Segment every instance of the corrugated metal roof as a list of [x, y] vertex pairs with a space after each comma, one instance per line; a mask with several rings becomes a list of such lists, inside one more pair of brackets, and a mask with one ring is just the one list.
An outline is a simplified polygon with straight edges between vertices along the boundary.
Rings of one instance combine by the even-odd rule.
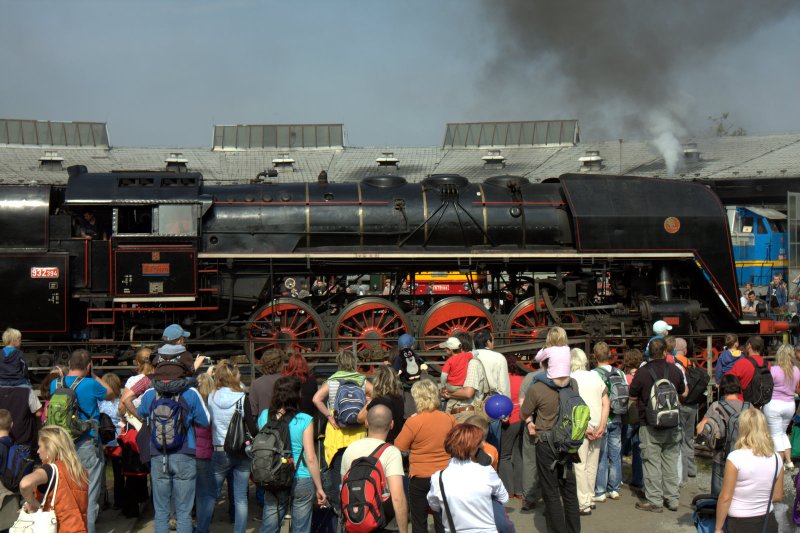
[[[279, 169], [278, 177], [271, 181], [298, 182], [315, 181], [321, 170], [326, 170], [331, 182], [353, 182], [374, 174], [393, 173], [416, 183], [433, 173], [456, 173], [475, 181], [502, 174], [520, 175], [538, 181], [581, 170], [581, 158], [589, 151], [598, 151], [603, 165], [592, 173], [638, 175], [652, 177], [667, 177], [663, 158], [650, 143], [643, 141], [609, 141], [582, 143], [575, 146], [532, 147], [504, 147], [499, 150], [506, 166], [489, 165], [482, 158], [488, 154], [487, 148], [395, 147], [350, 147], [303, 149], [262, 149], [215, 151], [210, 148], [74, 147], [57, 147], [58, 157], [63, 158], [62, 165], [43, 165], [41, 159], [53, 148], [41, 146], [0, 145], [0, 183], [65, 183], [67, 179], [66, 167], [77, 164], [84, 165], [92, 172], [107, 172], [115, 170], [164, 170], [166, 159], [173, 153], [180, 152], [188, 170], [202, 172], [206, 183], [241, 183], [254, 179], [258, 173], [273, 168], [273, 160], [285, 157], [295, 160], [291, 169]], [[692, 139], [700, 153], [699, 160], [688, 160], [676, 172], [675, 178], [743, 178], [800, 176], [800, 133], [704, 139]], [[390, 151], [398, 161], [397, 166], [379, 167], [375, 160]]]

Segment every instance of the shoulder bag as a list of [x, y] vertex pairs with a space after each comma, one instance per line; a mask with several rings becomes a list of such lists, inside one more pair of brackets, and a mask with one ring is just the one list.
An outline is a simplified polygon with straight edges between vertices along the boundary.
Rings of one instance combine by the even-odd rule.
[[246, 457], [246, 448], [251, 439], [246, 426], [243, 410], [243, 402], [246, 398], [246, 395], [236, 403], [235, 409], [228, 426], [223, 448], [226, 453], [235, 457]]
[[446, 497], [445, 490], [443, 482], [443, 474], [446, 469], [440, 472], [439, 481], [439, 486], [441, 494], [446, 517], [448, 522], [449, 529], [449, 533], [457, 533], [455, 528], [453, 519]]
[[[57, 533], [58, 527], [54, 507], [58, 485], [59, 473], [56, 464], [50, 464], [53, 470], [53, 474], [43, 496], [41, 504], [38, 510], [32, 513], [21, 510], [18, 518], [14, 523], [9, 530], [10, 533]], [[49, 493], [51, 497], [48, 511], [42, 511], [46, 504]], [[51, 487], [53, 490], [50, 494]]]

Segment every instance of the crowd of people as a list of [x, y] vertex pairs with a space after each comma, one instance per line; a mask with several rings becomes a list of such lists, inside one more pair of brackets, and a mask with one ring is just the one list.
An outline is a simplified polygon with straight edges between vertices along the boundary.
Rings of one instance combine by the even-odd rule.
[[[717, 531], [778, 531], [771, 505], [783, 497], [783, 469], [794, 469], [787, 428], [795, 412], [794, 396], [800, 382], [796, 349], [781, 345], [772, 366], [765, 358], [764, 340], [754, 335], [740, 349], [737, 337], [730, 335], [713, 371], [719, 397], [698, 421], [698, 405], [707, 401], [708, 372], [695, 367], [684, 340], [670, 335], [671, 326], [658, 320], [644, 350], [629, 349], [618, 358], [604, 341], [593, 345], [590, 353], [571, 347], [564, 328], [549, 328], [544, 348], [534, 357], [541, 369], [526, 374], [514, 356], [496, 353], [491, 332], [459, 333], [438, 345], [447, 357], [438, 382], [430, 378], [409, 334], [400, 337], [395, 359], [365, 374], [354, 352], [340, 351], [335, 372], [319, 384], [303, 355], [269, 351], [260, 358], [261, 376], [246, 387], [236, 363], [224, 359], [205, 370], [203, 357], [194, 357], [187, 349], [188, 332], [175, 323], [163, 331], [163, 344], [154, 352], [143, 348], [135, 355], [135, 374], [124, 383], [113, 372], [97, 377], [87, 350], [74, 350], [66, 368], [55, 367], [35, 393], [28, 381], [19, 332], [10, 328], [3, 336], [4, 358], [0, 364], [0, 502], [0, 531], [40, 508], [55, 514], [60, 532], [94, 532], [100, 510], [110, 504], [127, 516], [138, 516], [145, 502], [153, 502], [155, 533], [208, 533], [225, 487], [234, 532], [243, 533], [251, 517], [260, 520], [260, 533], [277, 533], [289, 513], [292, 533], [322, 530], [427, 532], [430, 521], [436, 531], [515, 531], [504, 509], [512, 497], [522, 500], [522, 510], [541, 508], [549, 532], [575, 532], [598, 505], [621, 499], [623, 456], [631, 455], [630, 477], [624, 481], [639, 496], [630, 503], [643, 512], [678, 511], [680, 487], [697, 474], [695, 443], [712, 451], [711, 496], [717, 500]], [[113, 487], [106, 489], [106, 462], [112, 465]], [[253, 484], [258, 510], [250, 504]]]

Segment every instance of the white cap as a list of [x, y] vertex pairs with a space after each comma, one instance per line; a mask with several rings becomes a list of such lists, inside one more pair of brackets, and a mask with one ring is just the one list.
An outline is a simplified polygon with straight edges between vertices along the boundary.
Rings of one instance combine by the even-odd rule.
[[672, 326], [671, 326], [664, 321], [660, 320], [654, 323], [652, 328], [654, 333], [659, 334], [663, 334], [668, 331], [672, 330]]
[[437, 348], [448, 348], [452, 350], [456, 350], [461, 346], [461, 342], [457, 338], [453, 337], [449, 337], [447, 340], [439, 344]]

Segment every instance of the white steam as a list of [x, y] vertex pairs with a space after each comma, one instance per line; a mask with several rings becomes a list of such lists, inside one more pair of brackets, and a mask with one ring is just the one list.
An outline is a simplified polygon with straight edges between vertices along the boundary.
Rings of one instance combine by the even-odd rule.
[[647, 126], [653, 138], [652, 143], [664, 159], [667, 176], [674, 176], [683, 166], [683, 151], [681, 143], [677, 137], [685, 135], [685, 130], [674, 119], [667, 115], [659, 112], [651, 112], [646, 120]]

